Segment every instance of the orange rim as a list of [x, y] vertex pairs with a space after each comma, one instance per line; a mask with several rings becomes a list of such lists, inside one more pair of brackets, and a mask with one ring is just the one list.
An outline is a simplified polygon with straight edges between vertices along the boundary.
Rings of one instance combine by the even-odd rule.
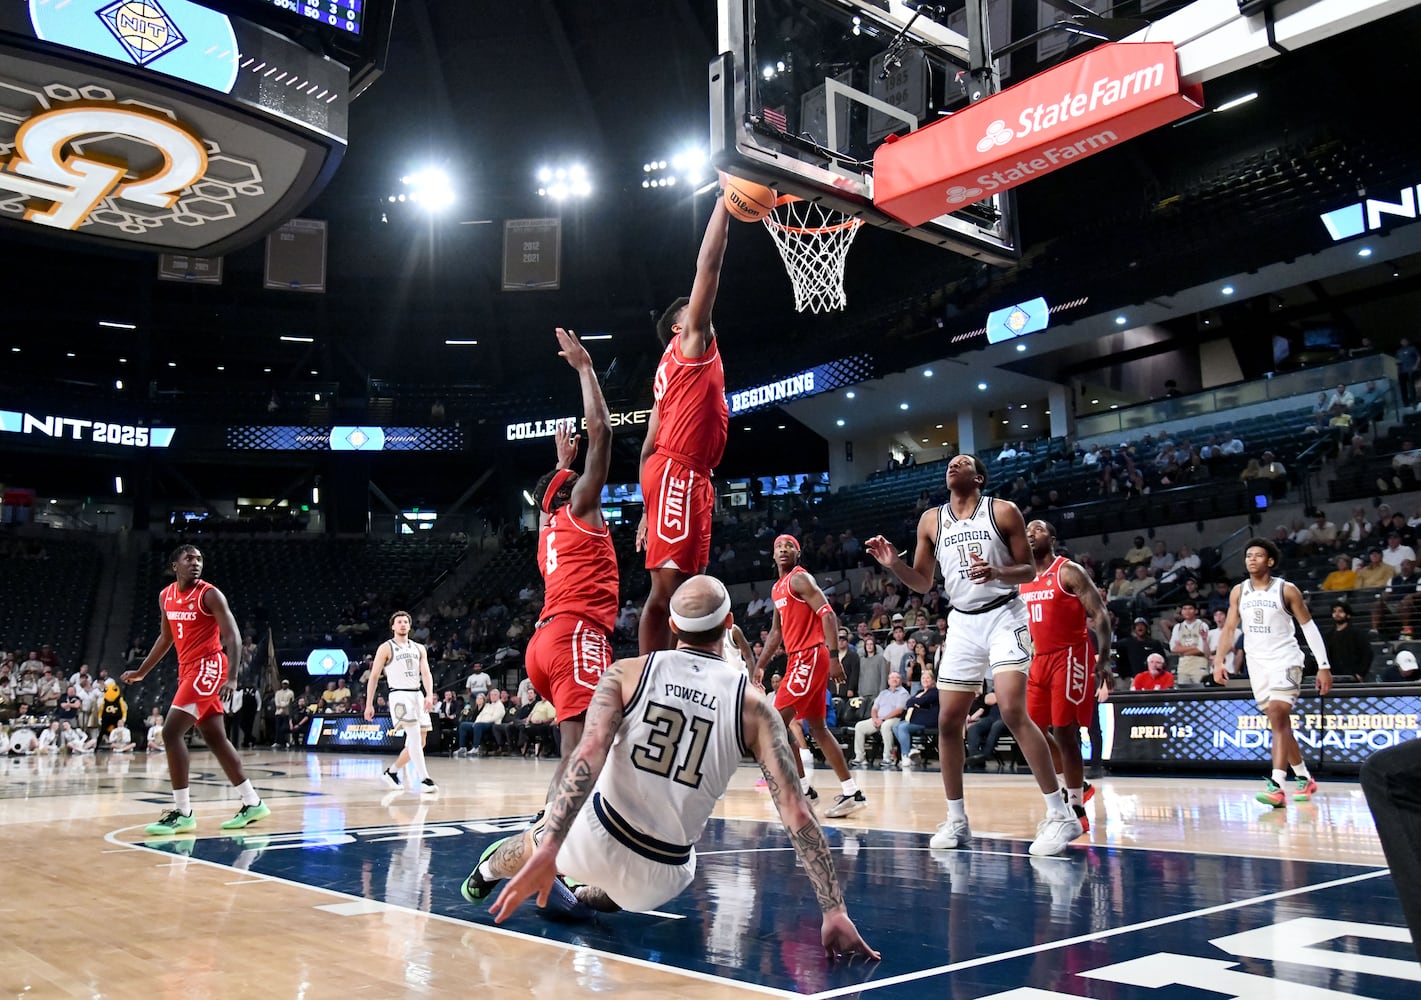
[[[819, 235], [844, 231], [850, 229], [855, 229], [863, 224], [863, 220], [856, 218], [846, 217], [844, 222], [828, 226], [818, 227], [803, 227], [787, 225], [774, 218], [773, 211], [766, 215], [763, 221], [779, 230], [800, 235]], [[804, 200], [791, 194], [779, 195], [775, 202], [775, 209], [786, 205]]]

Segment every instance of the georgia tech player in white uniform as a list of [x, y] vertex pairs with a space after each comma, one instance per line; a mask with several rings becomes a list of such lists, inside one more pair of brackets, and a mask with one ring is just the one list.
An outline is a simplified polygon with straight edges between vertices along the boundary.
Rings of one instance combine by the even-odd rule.
[[434, 703], [434, 689], [425, 646], [408, 638], [412, 618], [407, 611], [397, 611], [391, 617], [392, 638], [381, 644], [376, 654], [367, 686], [367, 695], [364, 717], [366, 721], [373, 721], [375, 697], [381, 672], [386, 672], [389, 688], [389, 705], [393, 729], [404, 733], [405, 746], [393, 767], [384, 771], [381, 778], [392, 788], [401, 789], [400, 773], [407, 762], [411, 764], [417, 784], [412, 790], [419, 792], [438, 791], [428, 772], [423, 750], [425, 735], [433, 728], [430, 713]]
[[718, 580], [702, 575], [690, 578], [671, 597], [670, 612], [678, 647], [616, 662], [602, 677], [589, 708], [585, 732], [548, 807], [545, 825], [491, 845], [462, 888], [466, 900], [484, 900], [500, 878], [512, 878], [490, 909], [500, 924], [531, 894], [547, 905], [559, 871], [585, 884], [577, 890], [580, 901], [595, 885], [602, 909], [653, 910], [681, 892], [695, 876], [695, 844], [745, 751], [760, 761], [769, 789], [823, 912], [821, 938], [828, 955], [863, 955], [878, 959], [849, 919], [825, 837], [800, 790], [790, 746], [781, 717], [742, 671], [731, 669], [720, 655], [724, 630], [732, 624], [729, 594]]
[[1331, 687], [1332, 676], [1324, 641], [1297, 586], [1271, 576], [1281, 553], [1269, 540], [1254, 538], [1245, 547], [1245, 565], [1250, 578], [1232, 589], [1227, 617], [1219, 633], [1215, 655], [1214, 679], [1220, 684], [1227, 682], [1226, 652], [1231, 649], [1236, 628], [1242, 629], [1247, 667], [1257, 703], [1270, 722], [1272, 733], [1272, 771], [1265, 790], [1255, 795], [1259, 802], [1279, 809], [1286, 805], [1287, 795], [1283, 789], [1290, 766], [1296, 776], [1295, 801], [1308, 802], [1317, 787], [1304, 761], [1292, 728], [1291, 711], [1300, 692], [1304, 657], [1295, 637], [1294, 622], [1298, 623], [1319, 667], [1316, 682], [1319, 695], [1325, 695]]
[[1036, 856], [1057, 854], [1084, 831], [1062, 796], [1045, 737], [1026, 713], [1027, 674], [1033, 654], [1025, 606], [1015, 588], [1036, 578], [1021, 510], [1008, 501], [981, 496], [988, 475], [985, 466], [973, 455], [954, 456], [946, 469], [949, 503], [925, 511], [919, 522], [913, 563], [909, 566], [881, 534], [864, 543], [872, 556], [913, 591], [924, 593], [933, 587], [935, 568], [942, 568], [943, 592], [952, 605], [937, 684], [941, 694], [939, 725], [942, 776], [949, 815], [929, 843], [935, 849], [962, 847], [971, 836], [963, 800], [964, 724], [971, 704], [989, 670], [994, 673], [994, 688], [1003, 718], [1036, 777], [1048, 811], [1029, 850]]

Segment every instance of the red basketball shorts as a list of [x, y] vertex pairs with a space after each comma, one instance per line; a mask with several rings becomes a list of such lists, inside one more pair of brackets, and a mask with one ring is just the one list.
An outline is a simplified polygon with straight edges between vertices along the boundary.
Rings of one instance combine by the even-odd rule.
[[824, 720], [827, 711], [826, 696], [827, 680], [829, 672], [829, 654], [825, 645], [820, 644], [808, 649], [790, 653], [783, 677], [775, 695], [775, 706], [781, 713], [788, 708], [793, 708], [795, 717], [808, 720]]
[[1092, 652], [1088, 641], [1078, 645], [1035, 655], [1028, 670], [1027, 709], [1030, 717], [1041, 729], [1053, 726], [1089, 725], [1094, 703], [1091, 675]]
[[673, 457], [654, 453], [646, 462], [642, 484], [647, 524], [645, 566], [649, 569], [672, 567], [688, 575], [700, 572], [709, 562], [712, 514], [714, 506], [714, 490], [710, 476], [695, 470]]
[[536, 630], [526, 650], [525, 661], [529, 678], [538, 693], [553, 702], [558, 722], [571, 720], [585, 713], [597, 684], [613, 659], [611, 646], [606, 635], [596, 627], [573, 615], [561, 614], [555, 616]]
[[227, 680], [228, 674], [225, 654], [216, 657], [205, 658], [194, 664], [180, 664], [179, 675], [179, 684], [172, 701], [172, 707], [191, 711], [199, 722], [210, 715], [223, 713], [219, 692]]

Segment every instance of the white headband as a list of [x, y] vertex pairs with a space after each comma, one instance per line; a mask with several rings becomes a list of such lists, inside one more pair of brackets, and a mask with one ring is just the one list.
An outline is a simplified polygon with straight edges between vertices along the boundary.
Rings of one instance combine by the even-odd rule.
[[714, 611], [700, 617], [693, 618], [680, 614], [673, 609], [670, 613], [671, 621], [676, 627], [678, 631], [691, 634], [706, 632], [722, 624], [731, 610], [731, 600], [727, 591], [722, 600]]

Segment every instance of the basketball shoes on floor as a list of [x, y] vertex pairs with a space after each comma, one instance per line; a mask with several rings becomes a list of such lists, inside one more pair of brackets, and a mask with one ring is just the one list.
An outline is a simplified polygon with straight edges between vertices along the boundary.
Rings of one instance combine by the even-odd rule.
[[1083, 806], [1079, 805], [1072, 805], [1072, 809], [1077, 820], [1080, 824], [1082, 828], [1082, 833], [1088, 833], [1090, 829], [1090, 823], [1089, 818]]
[[860, 789], [852, 795], [840, 793], [824, 814], [828, 818], [841, 818], [866, 807], [866, 798]]
[[1287, 800], [1286, 794], [1276, 782], [1269, 778], [1266, 783], [1266, 790], [1258, 793], [1254, 796], [1258, 802], [1276, 808], [1284, 808]]
[[260, 802], [253, 806], [243, 805], [234, 817], [222, 823], [221, 828], [225, 830], [231, 830], [242, 829], [251, 823], [270, 816], [270, 809], [265, 803]]
[[1086, 803], [1091, 800], [1095, 793], [1095, 789], [1089, 781], [1083, 781], [1082, 798], [1082, 803]]
[[430, 778], [423, 778], [415, 789], [420, 793], [434, 793], [438, 791], [438, 785]]
[[1293, 795], [1294, 802], [1310, 802], [1312, 795], [1316, 792], [1318, 787], [1316, 781], [1311, 777], [1297, 779], [1296, 789]]
[[952, 849], [964, 845], [971, 837], [970, 825], [965, 817], [961, 819], [949, 819], [940, 825], [930, 840], [929, 846], [933, 849]]
[[[510, 838], [506, 837], [493, 842], [483, 851], [475, 868], [467, 877], [461, 885], [461, 894], [466, 901], [476, 903], [484, 900], [502, 880], [498, 879], [485, 879], [480, 873], [480, 867], [498, 848]], [[514, 836], [522, 836], [521, 833]]]
[[1030, 844], [1029, 853], [1034, 856], [1043, 857], [1062, 853], [1071, 841], [1082, 835], [1083, 830], [1080, 822], [1074, 814], [1067, 816], [1047, 816], [1038, 826], [1036, 839]]
[[185, 813], [175, 808], [164, 813], [160, 819], [144, 828], [147, 835], [170, 835], [194, 830], [196, 826], [195, 816], [191, 812]]
[[398, 775], [389, 769], [385, 769], [381, 774], [381, 778], [387, 786], [393, 789], [399, 789], [403, 786]]

